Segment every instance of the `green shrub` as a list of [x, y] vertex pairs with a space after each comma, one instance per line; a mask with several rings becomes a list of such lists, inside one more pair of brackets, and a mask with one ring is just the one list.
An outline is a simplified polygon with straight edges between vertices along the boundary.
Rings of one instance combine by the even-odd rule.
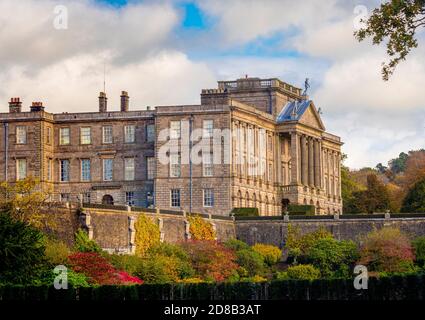
[[45, 262], [44, 255], [45, 250], [43, 234], [33, 227], [22, 222], [13, 220], [7, 213], [0, 213], [0, 283], [11, 283], [18, 284], [29, 283], [34, 279], [38, 277], [42, 271]]
[[60, 241], [47, 238], [46, 237], [45, 246], [45, 256], [49, 264], [54, 267], [54, 266], [61, 265], [66, 265], [68, 261], [68, 256], [69, 256], [71, 252], [68, 246], [64, 243]]
[[93, 240], [89, 239], [88, 234], [81, 229], [77, 229], [79, 230], [75, 233], [75, 242], [74, 247], [75, 251], [80, 252], [95, 252], [99, 253], [103, 251], [102, 250], [100, 246]]
[[[266, 270], [266, 266], [263, 257], [258, 253], [249, 248], [250, 249], [243, 249], [236, 252], [237, 260], [238, 265], [242, 268], [241, 276], [247, 276], [251, 277], [257, 275], [263, 275]], [[243, 271], [247, 271], [245, 275]]]
[[68, 279], [68, 285], [69, 285], [73, 287], [88, 287], [90, 286], [88, 280], [88, 278], [83, 274], [74, 272], [74, 271], [68, 269], [67, 277]]
[[286, 271], [278, 273], [277, 275], [277, 279], [280, 280], [292, 279], [293, 280], [312, 280], [319, 279], [320, 277], [320, 270], [316, 269], [313, 265], [297, 265], [295, 266], [290, 266]]
[[332, 238], [324, 238], [316, 241], [316, 242], [309, 250], [306, 256], [306, 261], [320, 270], [323, 277], [328, 277], [332, 276], [341, 277], [349, 277], [351, 274], [350, 270], [358, 258], [358, 250], [356, 244], [352, 241], [339, 241]]
[[258, 208], [253, 208], [249, 207], [251, 208], [234, 208], [232, 211], [232, 212], [235, 216], [242, 217], [255, 216], [259, 216], [259, 213]]
[[142, 263], [140, 267], [136, 271], [135, 275], [142, 279], [147, 283], [171, 283], [178, 282], [182, 278], [181, 271], [179, 268], [179, 259], [175, 257], [171, 257], [163, 255], [156, 255], [151, 258], [144, 258]]
[[263, 257], [264, 261], [267, 265], [271, 266], [279, 262], [282, 256], [282, 252], [278, 247], [271, 245], [261, 244], [257, 244], [252, 247], [252, 250], [258, 253]]
[[121, 255], [117, 254], [110, 254], [112, 255], [107, 255], [106, 257], [109, 261], [115, 268], [119, 270], [123, 270], [132, 275], [136, 275], [138, 271], [143, 265], [143, 259], [135, 255], [129, 255], [125, 254]]
[[181, 246], [173, 244], [165, 243], [161, 243], [153, 247], [148, 250], [148, 259], [155, 259], [156, 256], [163, 256], [173, 258], [175, 259], [175, 264], [178, 275], [180, 279], [188, 278], [194, 276], [195, 272], [191, 264], [190, 258], [188, 254]]
[[250, 246], [246, 243], [240, 240], [234, 239], [230, 239], [225, 242], [224, 241], [224, 246], [232, 250], [237, 251], [244, 249], [250, 249]]
[[324, 228], [322, 227], [312, 232], [301, 235], [299, 227], [293, 227], [290, 223], [288, 226], [284, 249], [287, 251], [288, 257], [288, 262], [293, 262], [294, 264], [305, 261], [305, 257], [310, 249], [319, 239], [328, 238], [333, 238], [332, 234]]
[[415, 239], [412, 243], [413, 247], [414, 247], [416, 260], [417, 264], [422, 267], [425, 267], [425, 236], [423, 236]]

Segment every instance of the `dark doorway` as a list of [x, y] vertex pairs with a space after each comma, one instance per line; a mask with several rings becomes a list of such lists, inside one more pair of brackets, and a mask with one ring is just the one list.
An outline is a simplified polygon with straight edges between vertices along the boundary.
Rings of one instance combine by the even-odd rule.
[[282, 213], [283, 213], [287, 212], [289, 208], [290, 200], [288, 199], [282, 199], [281, 204], [282, 202]]
[[113, 197], [110, 195], [104, 195], [102, 199], [102, 204], [111, 205], [115, 204], [114, 203]]

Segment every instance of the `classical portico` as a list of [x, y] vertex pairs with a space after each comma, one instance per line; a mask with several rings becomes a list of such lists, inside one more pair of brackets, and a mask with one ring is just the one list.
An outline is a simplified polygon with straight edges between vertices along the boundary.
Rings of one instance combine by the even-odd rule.
[[312, 101], [306, 100], [290, 102], [283, 109], [277, 119], [278, 124], [277, 129], [282, 144], [289, 143], [290, 147], [289, 155], [291, 168], [290, 181], [283, 181], [282, 188], [282, 200], [287, 203], [314, 205], [318, 214], [342, 212], [342, 204], [340, 192], [340, 167], [341, 155], [340, 148], [342, 144], [339, 137], [326, 133], [319, 114]]

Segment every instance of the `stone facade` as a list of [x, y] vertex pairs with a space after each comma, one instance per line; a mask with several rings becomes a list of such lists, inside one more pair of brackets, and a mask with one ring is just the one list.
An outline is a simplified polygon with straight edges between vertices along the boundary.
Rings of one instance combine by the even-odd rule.
[[[19, 98], [11, 98], [8, 113], [0, 113], [0, 180], [12, 182], [24, 176], [33, 176], [40, 179], [42, 188], [51, 188], [54, 201], [127, 204], [145, 207], [154, 206], [161, 208], [226, 215], [235, 207], [258, 207], [261, 215], [280, 215], [288, 203], [315, 205], [317, 214], [342, 213], [340, 180], [341, 142], [339, 138], [326, 132], [314, 103], [301, 93], [300, 89], [276, 79], [245, 78], [234, 81], [219, 81], [217, 89], [202, 89], [200, 105], [161, 106], [151, 110], [129, 111], [129, 98], [127, 92], [122, 91], [120, 111], [108, 112], [106, 93], [99, 94], [99, 112], [53, 114], [46, 111], [41, 102], [34, 102], [29, 111], [23, 111]], [[185, 139], [188, 129], [189, 135], [198, 129], [207, 130], [206, 126], [214, 131], [211, 136]], [[178, 125], [179, 137], [172, 137], [172, 131], [164, 136], [163, 132]], [[173, 142], [177, 148], [165, 153], [168, 161], [163, 160], [163, 150]], [[207, 168], [203, 156], [215, 160]], [[207, 144], [212, 152], [198, 146], [199, 141]], [[199, 163], [192, 160], [195, 153], [203, 160]], [[185, 162], [185, 153], [192, 154]]]

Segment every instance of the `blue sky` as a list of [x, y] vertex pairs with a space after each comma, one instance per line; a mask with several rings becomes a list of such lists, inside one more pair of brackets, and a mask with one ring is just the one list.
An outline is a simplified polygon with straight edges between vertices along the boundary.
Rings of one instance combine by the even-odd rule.
[[[425, 104], [422, 97], [425, 69], [424, 32], [419, 33], [420, 45], [397, 70], [390, 82], [383, 82], [380, 73], [381, 63], [387, 59], [384, 47], [355, 41], [353, 33], [362, 14], [368, 15], [381, 0], [306, 0], [297, 2], [292, 0], [147, 0], [143, 1], [135, 0], [0, 0], [0, 19], [2, 26], [0, 45], [9, 47], [0, 51], [0, 82], [0, 112], [4, 112], [9, 97], [20, 97], [27, 106], [32, 101], [43, 101], [50, 112], [77, 111], [96, 111], [98, 93], [103, 87], [103, 69], [106, 65], [108, 102], [111, 110], [118, 109], [120, 90], [129, 90], [131, 108], [142, 109], [148, 106], [175, 104], [198, 104], [201, 89], [216, 87], [216, 81], [235, 79], [248, 75], [266, 78], [276, 77], [302, 88], [305, 78], [311, 78], [310, 96], [323, 112], [323, 120], [328, 131], [341, 136], [345, 143], [343, 149], [348, 156], [347, 164], [353, 168], [375, 165], [395, 157], [401, 152], [425, 147]], [[54, 24], [58, 16], [57, 3], [66, 9], [66, 27], [56, 28]], [[20, 12], [13, 16], [8, 12]]]

